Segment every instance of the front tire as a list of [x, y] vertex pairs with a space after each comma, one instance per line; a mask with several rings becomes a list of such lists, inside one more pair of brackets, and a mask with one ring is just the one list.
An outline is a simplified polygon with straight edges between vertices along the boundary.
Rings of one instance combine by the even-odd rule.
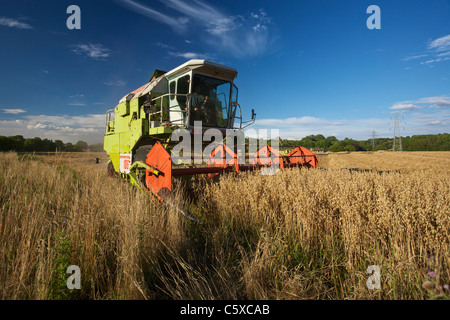
[[113, 178], [115, 177], [117, 173], [116, 172], [113, 164], [111, 160], [108, 163], [107, 167], [108, 177]]

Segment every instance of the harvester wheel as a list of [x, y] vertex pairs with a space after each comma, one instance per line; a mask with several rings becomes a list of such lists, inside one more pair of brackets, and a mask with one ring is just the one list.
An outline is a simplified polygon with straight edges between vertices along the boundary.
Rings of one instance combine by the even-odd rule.
[[109, 161], [107, 166], [108, 174], [109, 177], [112, 178], [116, 176], [116, 172], [113, 164], [112, 161]]

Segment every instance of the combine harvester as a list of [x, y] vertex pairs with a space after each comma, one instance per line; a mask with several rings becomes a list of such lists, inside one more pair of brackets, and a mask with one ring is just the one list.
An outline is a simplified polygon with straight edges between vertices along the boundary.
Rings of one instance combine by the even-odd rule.
[[[191, 60], [168, 72], [155, 70], [151, 80], [146, 84], [123, 97], [115, 108], [106, 112], [106, 130], [104, 138], [104, 148], [110, 158], [108, 162], [108, 174], [112, 176], [119, 174], [129, 179], [131, 184], [135, 185], [163, 202], [170, 202], [173, 177], [207, 174], [212, 177], [224, 172], [237, 172], [262, 168], [274, 165], [280, 168], [305, 167], [318, 167], [318, 157], [309, 150], [299, 146], [285, 155], [280, 154], [277, 149], [266, 145], [257, 152], [250, 155], [245, 163], [239, 162], [233, 146], [223, 143], [230, 134], [239, 131], [255, 122], [255, 114], [253, 109], [250, 121], [243, 121], [241, 108], [237, 101], [238, 90], [233, 82], [238, 72], [233, 68], [203, 60]], [[177, 129], [181, 129], [193, 138], [190, 144], [194, 149], [203, 154], [206, 144], [202, 140], [200, 149], [194, 145], [195, 135], [202, 135], [207, 130], [213, 128], [222, 132], [224, 139], [216, 142], [216, 146], [209, 155], [203, 156], [201, 163], [194, 158], [195, 167], [191, 165], [192, 161], [172, 161], [174, 148], [179, 142], [175, 140]], [[187, 157], [183, 149], [183, 160]]]

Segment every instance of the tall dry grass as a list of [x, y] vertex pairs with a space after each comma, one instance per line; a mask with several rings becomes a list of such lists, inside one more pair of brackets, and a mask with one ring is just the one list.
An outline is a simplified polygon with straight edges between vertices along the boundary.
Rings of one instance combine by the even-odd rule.
[[[241, 262], [244, 283], [249, 297], [261, 299], [312, 298], [335, 299], [378, 298], [395, 299], [425, 298], [428, 294], [421, 287], [427, 276], [427, 268], [437, 274], [437, 282], [441, 284], [449, 283], [450, 197], [448, 176], [418, 172], [412, 174], [364, 172], [352, 172], [345, 170], [293, 170], [280, 172], [274, 176], [263, 176], [252, 174], [243, 174], [237, 179], [232, 176], [223, 177], [218, 184], [208, 184], [204, 193], [203, 204], [208, 212], [214, 212], [229, 224], [254, 228], [252, 250], [245, 250]], [[382, 290], [369, 291], [366, 286], [367, 275], [366, 270], [369, 265], [378, 265], [381, 270]]]
[[[48, 164], [42, 161], [23, 159], [14, 154], [1, 154], [0, 167], [0, 206], [1, 214], [0, 269], [1, 299], [58, 299], [81, 298], [95, 299], [152, 298], [146, 287], [146, 274], [153, 266], [159, 252], [167, 247], [176, 249], [184, 243], [182, 221], [177, 213], [167, 208], [153, 205], [141, 192], [137, 192], [126, 183], [117, 179], [107, 179], [104, 170], [79, 170], [74, 166]], [[81, 270], [82, 290], [67, 290], [65, 280], [70, 276], [64, 272], [69, 264], [78, 265]], [[68, 262], [61, 267], [60, 262]]]
[[[362, 172], [343, 170], [286, 170], [272, 176], [249, 173], [224, 175], [214, 182], [206, 179], [196, 181], [193, 197], [189, 199], [182, 185], [176, 185], [176, 201], [189, 207], [192, 213], [202, 220], [202, 224], [190, 223], [173, 209], [154, 204], [143, 194], [121, 179], [107, 179], [105, 166], [83, 158], [31, 158], [9, 154], [0, 154], [0, 298], [5, 299], [418, 299], [448, 296], [448, 290], [438, 287], [450, 283], [449, 231], [450, 185], [448, 175], [434, 169], [399, 172]], [[65, 283], [68, 276], [65, 272], [69, 264], [81, 266], [81, 290], [68, 290]], [[381, 290], [369, 290], [366, 285], [367, 277], [366, 270], [369, 265], [378, 265], [381, 271]], [[434, 287], [427, 290], [421, 286], [429, 279]]]

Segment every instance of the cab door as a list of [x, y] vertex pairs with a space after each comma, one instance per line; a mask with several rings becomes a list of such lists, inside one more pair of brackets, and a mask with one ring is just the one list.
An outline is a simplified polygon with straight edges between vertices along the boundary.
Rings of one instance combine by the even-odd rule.
[[190, 74], [186, 74], [174, 79], [169, 81], [169, 110], [170, 122], [175, 125], [185, 125], [187, 107], [188, 100], [187, 95], [190, 89]]

